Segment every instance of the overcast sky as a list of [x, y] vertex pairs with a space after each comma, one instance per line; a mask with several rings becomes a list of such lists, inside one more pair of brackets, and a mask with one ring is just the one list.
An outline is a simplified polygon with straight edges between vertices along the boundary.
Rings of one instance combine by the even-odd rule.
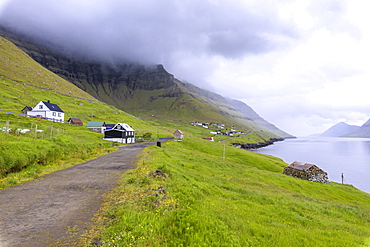
[[282, 0], [278, 1], [248, 0], [134, 0], [0, 0], [0, 19], [1, 23], [56, 44], [62, 49], [73, 54], [89, 55], [93, 58], [111, 62], [126, 60], [150, 64], [163, 64], [167, 70], [181, 80], [187, 81], [225, 96], [241, 100], [248, 104], [261, 116], [285, 131], [297, 136], [301, 136], [322, 132], [340, 121], [350, 124], [363, 125], [370, 117], [370, 1], [366, 0]]

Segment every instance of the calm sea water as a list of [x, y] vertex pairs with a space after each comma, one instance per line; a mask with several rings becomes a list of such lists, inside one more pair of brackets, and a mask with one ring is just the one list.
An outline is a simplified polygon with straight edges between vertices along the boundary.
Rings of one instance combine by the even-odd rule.
[[316, 165], [328, 173], [329, 180], [332, 181], [341, 183], [341, 175], [343, 172], [344, 178], [344, 183], [351, 184], [357, 188], [370, 194], [370, 138], [340, 138], [310, 137], [308, 138], [288, 139], [282, 142], [277, 142], [273, 145], [256, 150], [256, 152], [275, 156], [283, 159], [286, 163], [290, 164], [295, 161], [299, 161], [314, 164]]

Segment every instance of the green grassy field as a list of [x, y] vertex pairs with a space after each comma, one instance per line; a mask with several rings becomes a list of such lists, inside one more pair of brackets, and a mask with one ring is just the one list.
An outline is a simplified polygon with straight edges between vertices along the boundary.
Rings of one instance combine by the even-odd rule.
[[[296, 179], [282, 174], [285, 164], [280, 159], [226, 146], [225, 159], [223, 161], [223, 144], [209, 142], [189, 137], [182, 142], [168, 141], [161, 147], [150, 147], [143, 153], [138, 168], [127, 173], [123, 176], [120, 186], [107, 196], [105, 205], [96, 226], [89, 232], [84, 240], [86, 244], [100, 240], [104, 246], [367, 246], [370, 234], [370, 195], [358, 190], [352, 186], [335, 183], [325, 184]], [[164, 174], [154, 172], [160, 169]]]

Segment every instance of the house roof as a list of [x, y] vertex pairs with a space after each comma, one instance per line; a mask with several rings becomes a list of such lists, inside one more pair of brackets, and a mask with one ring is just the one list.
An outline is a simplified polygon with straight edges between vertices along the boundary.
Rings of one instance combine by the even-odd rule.
[[47, 107], [52, 111], [61, 112], [63, 112], [63, 110], [56, 104], [51, 103], [42, 101], [46, 106]]
[[22, 111], [26, 109], [30, 111], [33, 109], [33, 108], [29, 106], [25, 106], [22, 110]]
[[118, 125], [119, 127], [119, 125], [122, 126], [125, 131], [135, 131], [132, 127], [125, 123], [118, 123], [112, 128], [115, 129], [119, 129]]
[[87, 127], [101, 127], [105, 125], [105, 122], [103, 121], [89, 121], [86, 126]]
[[314, 164], [310, 164], [302, 162], [294, 161], [293, 163], [288, 166], [289, 167], [295, 169], [304, 171], [307, 170], [313, 166], [315, 166]]
[[180, 130], [176, 130], [174, 133], [178, 132], [179, 133], [183, 135], [184, 133]]

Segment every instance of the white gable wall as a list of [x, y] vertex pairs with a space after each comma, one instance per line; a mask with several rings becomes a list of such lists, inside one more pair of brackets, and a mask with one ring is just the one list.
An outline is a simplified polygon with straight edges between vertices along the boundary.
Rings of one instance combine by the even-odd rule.
[[54, 121], [63, 122], [64, 120], [64, 112], [51, 111], [41, 100], [32, 110], [27, 112], [27, 116], [31, 116], [47, 118], [50, 120]]

